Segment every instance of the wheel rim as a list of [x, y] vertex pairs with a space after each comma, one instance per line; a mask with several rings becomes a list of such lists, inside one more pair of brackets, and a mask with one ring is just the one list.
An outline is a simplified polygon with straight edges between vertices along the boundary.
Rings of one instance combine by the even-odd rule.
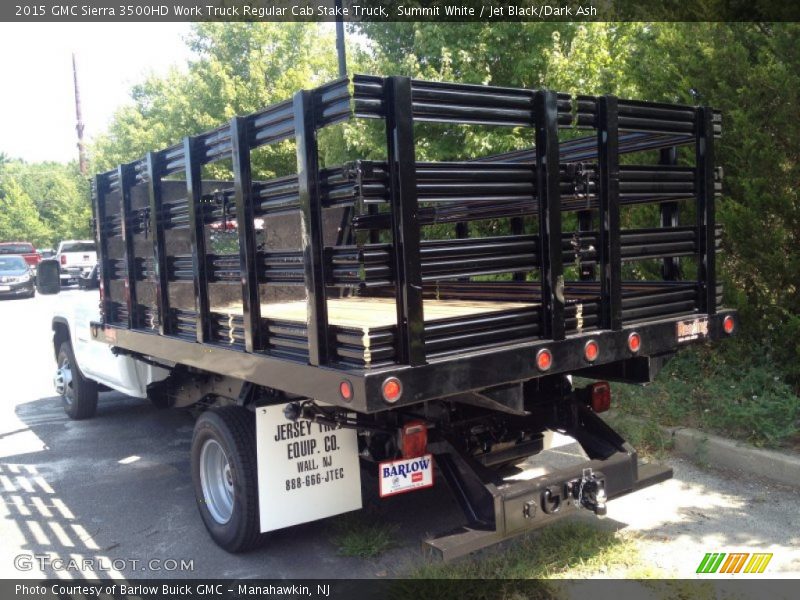
[[234, 489], [232, 473], [226, 453], [220, 444], [216, 440], [210, 439], [203, 444], [200, 457], [200, 473], [201, 487], [206, 505], [213, 519], [220, 524], [225, 524], [230, 520], [233, 512], [234, 496]]
[[65, 356], [62, 360], [56, 373], [54, 380], [54, 382], [57, 393], [61, 395], [68, 404], [72, 404], [74, 397], [74, 393], [73, 376], [69, 358]]

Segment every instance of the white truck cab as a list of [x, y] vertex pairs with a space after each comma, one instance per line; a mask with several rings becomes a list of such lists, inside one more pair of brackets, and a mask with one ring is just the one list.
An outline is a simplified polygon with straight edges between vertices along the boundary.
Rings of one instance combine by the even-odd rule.
[[[130, 396], [142, 398], [148, 397], [148, 386], [164, 379], [169, 375], [169, 370], [149, 364], [126, 355], [112, 352], [111, 346], [93, 341], [91, 337], [90, 323], [100, 320], [98, 291], [65, 290], [59, 295], [52, 319], [54, 335], [53, 341], [57, 364], [54, 381], [56, 389], [63, 399], [67, 413], [78, 418], [92, 416], [94, 411], [83, 413], [77, 405], [85, 399], [88, 406], [96, 405], [98, 384]], [[82, 393], [89, 398], [77, 398]]]

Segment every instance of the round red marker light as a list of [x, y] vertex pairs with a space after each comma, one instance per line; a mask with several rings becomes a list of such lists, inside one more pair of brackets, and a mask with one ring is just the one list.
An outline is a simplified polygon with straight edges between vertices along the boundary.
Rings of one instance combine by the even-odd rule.
[[734, 331], [735, 327], [735, 321], [732, 316], [728, 315], [723, 320], [723, 329], [725, 333], [730, 335]]
[[585, 344], [584, 351], [584, 357], [587, 362], [594, 362], [598, 358], [599, 354], [599, 346], [595, 340], [590, 340]]
[[339, 386], [340, 396], [346, 401], [352, 400], [353, 396], [353, 391], [352, 384], [346, 380], [342, 380]]
[[632, 353], [636, 353], [640, 350], [641, 346], [641, 338], [639, 334], [633, 331], [628, 337], [628, 345], [629, 349]]
[[540, 371], [546, 371], [550, 369], [552, 365], [553, 361], [551, 352], [547, 349], [542, 349], [537, 352], [536, 359], [537, 366]]
[[397, 401], [401, 397], [403, 389], [400, 380], [395, 377], [389, 377], [384, 382], [382, 386], [382, 391], [383, 397], [386, 402], [393, 403]]

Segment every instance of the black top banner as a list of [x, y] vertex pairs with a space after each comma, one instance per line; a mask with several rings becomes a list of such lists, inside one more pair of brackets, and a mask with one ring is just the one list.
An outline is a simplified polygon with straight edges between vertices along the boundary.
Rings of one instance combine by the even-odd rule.
[[583, 1], [553, 0], [344, 0], [183, 0], [85, 0], [71, 3], [67, 0], [13, 0], [0, 4], [0, 20], [7, 22], [125, 22], [234, 21], [296, 21], [317, 22], [341, 20], [345, 22], [392, 22], [413, 21], [486, 22], [608, 21], [800, 21], [800, 3], [775, 0], [590, 0]]

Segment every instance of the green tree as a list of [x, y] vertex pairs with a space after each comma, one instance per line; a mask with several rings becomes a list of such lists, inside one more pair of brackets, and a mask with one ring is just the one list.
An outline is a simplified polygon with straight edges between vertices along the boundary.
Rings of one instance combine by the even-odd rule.
[[16, 161], [7, 164], [4, 169], [7, 175], [14, 178], [24, 192], [34, 203], [40, 220], [46, 224], [51, 233], [49, 244], [56, 244], [63, 239], [77, 239], [91, 237], [91, 217], [90, 192], [88, 182], [79, 172], [75, 163], [66, 165], [54, 162], [30, 163]]
[[[197, 23], [187, 41], [195, 56], [184, 70], [174, 69], [165, 77], [152, 76], [132, 89], [132, 103], [117, 112], [107, 133], [96, 140], [93, 149], [94, 170], [100, 171], [140, 158], [148, 151], [164, 148], [181, 141], [184, 136], [195, 134], [226, 124], [233, 116], [247, 114], [288, 98], [299, 89], [314, 87], [336, 77], [336, 60], [332, 33], [319, 24], [309, 23]], [[260, 149], [254, 156], [254, 170], [258, 177], [265, 178], [293, 172], [295, 161], [294, 148], [287, 143]], [[210, 167], [208, 175], [222, 176], [225, 169]]]
[[50, 232], [47, 226], [40, 220], [35, 204], [14, 178], [4, 175], [0, 181], [0, 240], [17, 241], [28, 241], [36, 245], [40, 245], [49, 241]]

